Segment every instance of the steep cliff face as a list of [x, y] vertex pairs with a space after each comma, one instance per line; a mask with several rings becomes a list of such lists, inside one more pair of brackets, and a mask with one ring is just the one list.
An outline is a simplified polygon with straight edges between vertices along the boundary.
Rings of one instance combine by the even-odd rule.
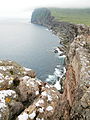
[[67, 67], [66, 78], [64, 82], [63, 83], [64, 91], [62, 95], [61, 93], [60, 106], [60, 110], [59, 108], [60, 114], [60, 120], [90, 120], [90, 28], [89, 26], [81, 25], [76, 25], [64, 22], [59, 22], [52, 19], [51, 22], [50, 22], [46, 24], [45, 22], [44, 26], [46, 25], [49, 29], [61, 39], [60, 42], [63, 46], [62, 49], [60, 46], [60, 50], [64, 51], [67, 57]]
[[64, 83], [64, 93], [63, 93], [61, 98], [62, 98], [61, 102], [62, 104], [60, 109], [63, 110], [62, 115], [64, 119], [65, 120], [89, 120], [90, 118], [90, 85], [90, 36], [89, 34], [87, 35], [81, 35], [77, 36], [71, 44], [70, 47], [68, 55], [70, 62], [68, 66], [67, 65], [66, 79]]
[[69, 56], [70, 62], [70, 66], [71, 64], [75, 73], [75, 76], [76, 86], [74, 86], [75, 92], [74, 101], [72, 105], [71, 114], [70, 112], [71, 116], [70, 115], [71, 119], [77, 119], [75, 118], [82, 120], [82, 119], [85, 120], [83, 119], [89, 120], [90, 118], [90, 96], [89, 98], [90, 94], [90, 38], [89, 34], [87, 35], [81, 35], [74, 39], [73, 43], [70, 46]]
[[35, 9], [32, 14], [31, 21], [31, 22], [35, 24], [39, 24], [45, 26], [50, 23], [50, 22], [53, 18], [51, 15], [51, 13], [49, 9], [45, 8], [37, 8], [39, 9]]

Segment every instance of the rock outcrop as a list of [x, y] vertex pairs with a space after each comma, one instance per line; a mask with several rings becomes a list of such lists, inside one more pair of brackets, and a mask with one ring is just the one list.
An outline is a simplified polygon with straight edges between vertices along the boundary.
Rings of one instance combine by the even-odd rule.
[[90, 118], [90, 85], [90, 37], [89, 32], [88, 34], [84, 34], [78, 35], [70, 45], [69, 53], [67, 54], [69, 59], [69, 65], [67, 65], [66, 80], [64, 82], [64, 91], [62, 95], [61, 96], [61, 102], [60, 111], [62, 111], [61, 116], [61, 120], [63, 119], [66, 120], [89, 120]]
[[23, 67], [14, 62], [10, 61], [0, 61], [0, 120], [46, 120], [59, 120], [60, 116], [59, 112], [60, 100], [60, 95], [58, 91], [53, 86], [48, 84], [41, 81], [36, 78], [35, 72], [30, 69]]

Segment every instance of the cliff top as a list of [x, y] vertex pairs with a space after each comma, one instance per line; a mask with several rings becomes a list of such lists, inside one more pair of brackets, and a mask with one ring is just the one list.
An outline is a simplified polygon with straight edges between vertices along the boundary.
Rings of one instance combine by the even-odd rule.
[[63, 21], [77, 24], [81, 24], [90, 25], [90, 8], [86, 9], [71, 9], [67, 8], [69, 9], [59, 8], [50, 8], [51, 13], [52, 17], [53, 15], [57, 21]]

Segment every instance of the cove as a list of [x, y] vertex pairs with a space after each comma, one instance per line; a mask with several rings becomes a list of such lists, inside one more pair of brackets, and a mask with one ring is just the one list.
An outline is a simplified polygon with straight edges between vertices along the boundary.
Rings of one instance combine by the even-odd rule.
[[54, 73], [56, 66], [60, 64], [60, 59], [58, 59], [58, 57], [54, 52], [54, 48], [58, 46], [59, 44], [59, 40], [57, 36], [53, 35], [51, 31], [49, 31], [44, 27], [37, 25], [36, 25], [29, 23], [22, 22], [8, 21], [0, 21], [0, 59], [3, 60], [11, 60], [15, 61], [23, 66], [30, 68], [36, 71], [37, 75], [37, 77], [43, 81], [45, 81], [48, 76], [49, 75]]

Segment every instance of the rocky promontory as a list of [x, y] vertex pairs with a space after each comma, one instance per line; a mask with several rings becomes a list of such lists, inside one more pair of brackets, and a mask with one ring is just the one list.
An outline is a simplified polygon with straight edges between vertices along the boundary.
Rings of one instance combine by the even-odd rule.
[[33, 70], [23, 67], [16, 63], [12, 61], [0, 61], [0, 120], [59, 120], [59, 115], [60, 99], [60, 95], [58, 91], [53, 86], [43, 82], [42, 81], [37, 79], [36, 76], [35, 72]]
[[[62, 51], [63, 51], [66, 56], [67, 56], [66, 63], [66, 69], [67, 69], [65, 78], [67, 79], [63, 80], [62, 79], [62, 83], [64, 90], [62, 94], [60, 94], [60, 110], [59, 108], [60, 114], [60, 119], [58, 120], [90, 120], [90, 26], [82, 25], [78, 25], [61, 21], [57, 21], [49, 12], [49, 18], [48, 16], [46, 20], [48, 22], [41, 23], [38, 21], [40, 18], [43, 19], [39, 11], [39, 18], [37, 21], [33, 20], [31, 22], [33, 23], [42, 25], [46, 27], [50, 30], [56, 35], [60, 38], [60, 44], [63, 46], [57, 47]], [[41, 9], [41, 12], [43, 8], [39, 8], [38, 10], [40, 11]], [[33, 15], [36, 12], [38, 13], [37, 9], [35, 12], [34, 10]], [[48, 8], [47, 10], [50, 12], [50, 11]], [[34, 16], [31, 18], [33, 19]]]

